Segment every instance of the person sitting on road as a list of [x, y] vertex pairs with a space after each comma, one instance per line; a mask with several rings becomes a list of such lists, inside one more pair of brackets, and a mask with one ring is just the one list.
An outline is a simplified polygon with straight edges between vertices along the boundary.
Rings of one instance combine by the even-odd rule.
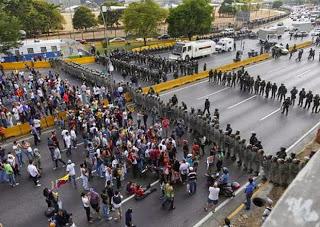
[[219, 178], [218, 183], [220, 187], [225, 185], [229, 183], [229, 172], [227, 168], [225, 166], [223, 169], [223, 173], [221, 177]]

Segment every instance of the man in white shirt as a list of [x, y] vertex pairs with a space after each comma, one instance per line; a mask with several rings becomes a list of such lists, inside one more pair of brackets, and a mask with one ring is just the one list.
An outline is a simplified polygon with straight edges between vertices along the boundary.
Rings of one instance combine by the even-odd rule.
[[69, 155], [71, 155], [71, 146], [72, 140], [71, 142], [71, 137], [68, 131], [67, 131], [64, 136], [64, 139], [67, 150], [66, 154]]
[[81, 193], [81, 197], [83, 205], [83, 206], [86, 212], [87, 220], [89, 223], [93, 223], [92, 218], [90, 214], [90, 200], [88, 196], [88, 195], [83, 192]]
[[36, 116], [33, 121], [34, 125], [37, 130], [40, 136], [41, 134], [41, 122]]
[[42, 185], [39, 182], [38, 178], [40, 175], [38, 170], [35, 165], [34, 166], [32, 159], [31, 161], [30, 159], [29, 164], [27, 168], [27, 170], [30, 176], [34, 182], [37, 187], [39, 187]]
[[75, 164], [70, 160], [68, 160], [68, 165], [67, 163], [66, 171], [69, 175], [70, 182], [72, 183], [75, 189], [77, 188], [76, 179], [75, 166]]
[[187, 178], [187, 176], [189, 172], [189, 164], [184, 160], [182, 160], [182, 163], [181, 163], [179, 168], [181, 176], [182, 182], [185, 183]]
[[218, 183], [216, 182], [213, 184], [214, 185], [209, 187], [209, 194], [207, 204], [205, 208], [204, 208], [206, 212], [207, 210], [208, 212], [209, 206], [213, 213], [214, 211], [215, 213], [215, 207], [218, 203], [219, 197], [220, 188], [218, 187]]

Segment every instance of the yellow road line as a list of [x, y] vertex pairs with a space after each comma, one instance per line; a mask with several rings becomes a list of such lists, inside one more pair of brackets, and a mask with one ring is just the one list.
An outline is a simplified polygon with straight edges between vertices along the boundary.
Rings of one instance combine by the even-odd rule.
[[[234, 210], [227, 218], [230, 220], [242, 210], [245, 206], [246, 205], [242, 204]], [[262, 190], [263, 187], [267, 185], [267, 183], [264, 183], [253, 193], [252, 198], [257, 195], [258, 192]]]

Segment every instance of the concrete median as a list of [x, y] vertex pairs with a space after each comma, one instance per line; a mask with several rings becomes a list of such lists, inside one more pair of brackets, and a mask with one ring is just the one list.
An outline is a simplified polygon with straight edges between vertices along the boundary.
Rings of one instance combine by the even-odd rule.
[[[186, 76], [175, 79], [151, 86], [154, 90], [154, 91], [158, 93], [178, 87], [190, 83], [203, 79], [208, 77], [209, 71], [205, 71], [197, 74], [191, 75]], [[265, 54], [259, 55], [255, 57], [245, 59], [245, 60], [221, 66], [217, 68], [213, 69], [214, 70], [225, 72], [231, 71], [241, 67], [245, 66], [269, 59], [270, 55], [267, 53]], [[142, 89], [144, 93], [148, 93], [150, 87], [146, 87]]]

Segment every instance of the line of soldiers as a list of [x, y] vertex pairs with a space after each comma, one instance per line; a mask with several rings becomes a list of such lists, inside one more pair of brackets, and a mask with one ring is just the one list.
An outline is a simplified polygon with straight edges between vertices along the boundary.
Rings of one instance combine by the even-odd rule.
[[[242, 139], [239, 131], [234, 132], [229, 123], [224, 132], [219, 125], [219, 112], [216, 110], [212, 118], [209, 114], [204, 117], [202, 109], [197, 111], [193, 108], [188, 113], [186, 104], [182, 102], [182, 106], [178, 106], [178, 102], [177, 98], [173, 101], [166, 103], [151, 89], [148, 94], [143, 94], [141, 90], [137, 91], [130, 86], [123, 85], [124, 90], [129, 92], [137, 106], [141, 106], [148, 111], [154, 113], [160, 117], [167, 116], [172, 122], [182, 120], [186, 122], [187, 126], [192, 132], [194, 138], [201, 138], [205, 136], [210, 143], [216, 143], [225, 154], [225, 157], [237, 162], [237, 165], [245, 171], [257, 175], [262, 168], [265, 177], [274, 183], [283, 186], [287, 186], [295, 177], [301, 168], [305, 165], [308, 160], [301, 162], [293, 156], [288, 158], [285, 149], [281, 149], [275, 157], [264, 154], [263, 148], [255, 133], [253, 133], [247, 144], [246, 139]], [[56, 61], [53, 66], [63, 68], [68, 74], [73, 76], [86, 75], [88, 81], [93, 81], [100, 77], [107, 86], [113, 86], [113, 82], [105, 79], [104, 75], [89, 73], [91, 70], [83, 66], [71, 63]]]
[[229, 123], [224, 131], [219, 125], [219, 114], [214, 114], [212, 118], [208, 115], [204, 116], [202, 110], [195, 111], [192, 107], [190, 112], [187, 111], [187, 107], [183, 102], [181, 106], [178, 105], [177, 101], [165, 103], [155, 93], [151, 92], [148, 94], [139, 93], [129, 89], [134, 101], [137, 106], [142, 106], [149, 111], [158, 113], [159, 117], [167, 116], [172, 122], [183, 120], [188, 128], [192, 131], [193, 138], [201, 138], [204, 136], [208, 139], [209, 143], [216, 143], [225, 154], [225, 157], [237, 163], [238, 167], [251, 174], [259, 175], [258, 174], [263, 168], [264, 178], [268, 179], [277, 185], [286, 186], [293, 180], [299, 171], [305, 164], [305, 162], [301, 163], [293, 154], [291, 157], [286, 158], [286, 151], [283, 155], [283, 149], [278, 152], [276, 156], [266, 155], [263, 149], [261, 142], [257, 138], [254, 132], [248, 142], [246, 139], [242, 139], [239, 131], [234, 132]]
[[129, 75], [131, 80], [135, 85], [138, 80], [148, 82], [155, 84], [159, 83], [163, 81], [167, 81], [168, 77], [172, 75], [174, 79], [180, 76], [191, 75], [199, 72], [199, 66], [198, 61], [192, 60], [187, 61], [183, 60], [171, 61], [165, 58], [148, 55], [141, 53], [130, 52], [122, 50], [115, 50], [111, 52], [108, 58], [99, 57], [99, 62], [106, 64], [111, 58], [111, 62], [115, 68], [116, 71], [120, 72], [124, 79]]
[[288, 91], [287, 87], [282, 83], [279, 87], [276, 83], [272, 83], [269, 81], [262, 80], [259, 75], [254, 80], [254, 77], [249, 75], [249, 73], [243, 68], [242, 68], [236, 72], [227, 72], [223, 73], [220, 71], [214, 70], [216, 71], [210, 70], [209, 73], [209, 83], [214, 82], [213, 83], [231, 87], [235, 87], [237, 84], [240, 88], [240, 91], [252, 93], [252, 94], [264, 96], [266, 98], [276, 99], [283, 103], [282, 108], [283, 106], [282, 113], [288, 114], [289, 107], [295, 105], [295, 101], [298, 96], [298, 106], [309, 110], [313, 102], [312, 113], [318, 113], [320, 104], [320, 94], [315, 94], [311, 91], [306, 92], [305, 88], [303, 88], [299, 91], [295, 86], [290, 91], [290, 96], [288, 96]]

